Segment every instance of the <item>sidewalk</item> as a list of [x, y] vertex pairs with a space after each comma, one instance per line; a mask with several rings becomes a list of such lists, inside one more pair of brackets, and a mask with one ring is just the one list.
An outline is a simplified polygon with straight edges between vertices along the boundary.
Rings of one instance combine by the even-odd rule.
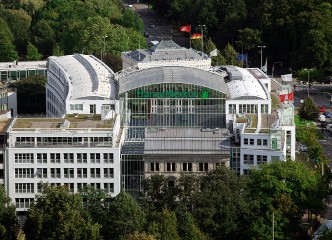
[[327, 220], [332, 220], [332, 195], [329, 195], [328, 204], [325, 215], [324, 219]]

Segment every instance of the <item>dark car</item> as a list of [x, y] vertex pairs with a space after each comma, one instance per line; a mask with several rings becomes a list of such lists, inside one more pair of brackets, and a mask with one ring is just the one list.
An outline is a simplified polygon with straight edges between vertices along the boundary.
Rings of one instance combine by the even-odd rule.
[[144, 31], [144, 35], [143, 33], [144, 37], [149, 37], [149, 33], [145, 32]]
[[155, 28], [155, 25], [151, 25], [148, 27], [152, 28]]
[[323, 115], [327, 118], [332, 118], [332, 116], [330, 112], [324, 112]]

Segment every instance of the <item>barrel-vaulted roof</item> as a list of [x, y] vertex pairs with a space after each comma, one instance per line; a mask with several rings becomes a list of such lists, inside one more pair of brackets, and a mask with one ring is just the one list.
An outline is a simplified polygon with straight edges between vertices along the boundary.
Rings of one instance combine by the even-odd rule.
[[226, 86], [223, 75], [219, 73], [200, 69], [196, 68], [185, 67], [179, 66], [164, 66], [160, 67], [157, 67], [133, 71], [124, 72], [120, 75], [118, 75], [119, 85], [119, 94], [121, 94], [140, 87], [145, 86], [156, 84], [165, 83], [174, 83], [191, 84], [201, 86], [215, 90], [229, 95], [229, 92]]

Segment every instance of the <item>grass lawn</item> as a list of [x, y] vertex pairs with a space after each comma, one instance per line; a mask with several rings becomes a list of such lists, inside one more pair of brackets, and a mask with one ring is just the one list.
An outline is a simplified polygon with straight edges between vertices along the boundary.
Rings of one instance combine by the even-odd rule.
[[294, 115], [294, 120], [296, 127], [307, 127], [307, 123], [309, 123], [309, 127], [312, 128], [317, 128], [313, 121], [309, 121], [305, 120], [300, 121], [300, 119], [298, 115]]

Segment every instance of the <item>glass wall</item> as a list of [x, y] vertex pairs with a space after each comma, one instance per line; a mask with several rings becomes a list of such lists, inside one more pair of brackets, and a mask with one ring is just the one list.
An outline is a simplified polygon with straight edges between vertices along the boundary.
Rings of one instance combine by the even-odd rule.
[[177, 127], [181, 126], [188, 127], [216, 127], [225, 128], [225, 94], [203, 87], [195, 85], [171, 83], [164, 83], [162, 84], [145, 86], [130, 91], [126, 94], [121, 95], [123, 111], [128, 116], [123, 116], [129, 126], [173, 127]]

